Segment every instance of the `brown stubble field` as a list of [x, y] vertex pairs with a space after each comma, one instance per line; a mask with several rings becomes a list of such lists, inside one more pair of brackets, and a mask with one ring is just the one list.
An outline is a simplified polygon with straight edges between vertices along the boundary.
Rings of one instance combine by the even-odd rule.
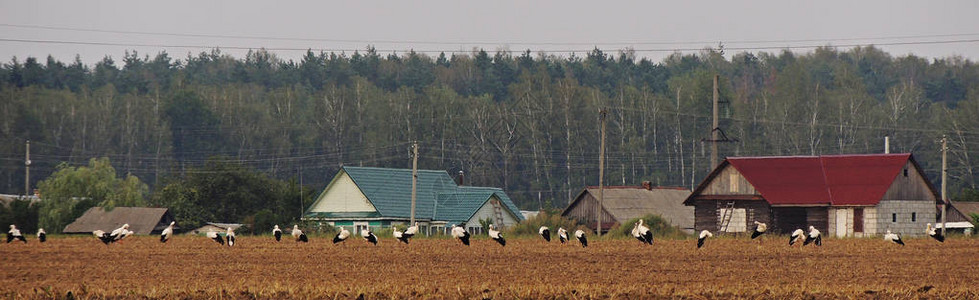
[[826, 298], [948, 298], [979, 299], [979, 239], [951, 239], [942, 245], [927, 238], [907, 239], [905, 248], [879, 239], [826, 239], [823, 247], [788, 247], [786, 238], [767, 236], [762, 242], [739, 238], [714, 238], [698, 251], [695, 240], [656, 240], [652, 246], [642, 246], [635, 240], [592, 241], [587, 249], [574, 242], [568, 245], [531, 239], [511, 239], [505, 248], [490, 240], [475, 240], [470, 248], [448, 239], [417, 239], [407, 246], [385, 238], [376, 247], [353, 237], [342, 245], [332, 245], [327, 237], [312, 239], [310, 244], [298, 244], [290, 240], [275, 244], [270, 237], [240, 237], [236, 248], [223, 247], [204, 237], [178, 236], [166, 244], [160, 244], [157, 237], [133, 237], [120, 244], [106, 246], [89, 236], [50, 239], [48, 243], [0, 244], [0, 298], [63, 298], [69, 293], [77, 299], [102, 298], [219, 298], [223, 299], [344, 298], [452, 299], [461, 298], [529, 299], [744, 298]]

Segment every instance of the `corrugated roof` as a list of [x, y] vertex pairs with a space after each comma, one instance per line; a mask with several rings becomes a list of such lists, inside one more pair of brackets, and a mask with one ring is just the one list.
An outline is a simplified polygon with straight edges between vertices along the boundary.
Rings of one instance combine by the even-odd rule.
[[[951, 222], [971, 222], [972, 220], [971, 216], [968, 215], [971, 213], [979, 213], [975, 211], [979, 208], [979, 202], [954, 202], [950, 201], [950, 205], [948, 207], [946, 211], [946, 221]], [[939, 212], [941, 209], [941, 205], [936, 206]]]
[[[468, 220], [492, 195], [496, 195], [518, 220], [522, 220], [517, 207], [501, 189], [488, 187], [458, 186], [446, 171], [426, 170], [418, 170], [418, 177], [416, 195], [415, 215], [416, 219], [456, 221]], [[380, 215], [385, 217], [410, 218], [411, 206], [411, 193], [412, 171], [408, 169], [400, 169], [365, 167], [345, 167], [341, 171], [346, 172], [377, 210]], [[466, 215], [467, 219], [457, 219]]]
[[[682, 188], [656, 187], [648, 190], [640, 186], [611, 186], [605, 188], [604, 193], [603, 208], [619, 222], [623, 222], [649, 214], [658, 214], [673, 225], [682, 228], [694, 228], [694, 207], [683, 206], [684, 199], [690, 195], [690, 190]], [[574, 203], [568, 206], [562, 214], [563, 215], [580, 201], [586, 192], [590, 194], [597, 199], [599, 191], [596, 186], [589, 186], [576, 198]]]
[[968, 216], [971, 214], [979, 214], [979, 202], [956, 201], [957, 202], [951, 202], [951, 205], [957, 209], [961, 213], [966, 216]]
[[[155, 231], [165, 228], [173, 218], [169, 213], [167, 208], [129, 207], [116, 207], [110, 211], [106, 211], [101, 207], [93, 207], [88, 210], [80, 217], [64, 228], [63, 233], [90, 233], [96, 230], [110, 231], [120, 227], [124, 224], [130, 224], [129, 230], [141, 235], [149, 234]], [[166, 223], [161, 227], [160, 223]]]
[[753, 157], [735, 157], [727, 158], [727, 162], [741, 173], [771, 205], [876, 205], [880, 200], [911, 157], [909, 153], [897, 154], [835, 155], [813, 156]]

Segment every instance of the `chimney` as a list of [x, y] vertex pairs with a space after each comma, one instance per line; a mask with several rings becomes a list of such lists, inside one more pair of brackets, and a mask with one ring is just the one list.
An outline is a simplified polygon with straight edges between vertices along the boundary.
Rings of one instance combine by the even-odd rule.
[[458, 173], [458, 185], [460, 186], [464, 186], [464, 171], [460, 170]]
[[884, 140], [884, 152], [885, 154], [889, 154], [890, 153], [889, 146], [889, 136], [887, 135], [885, 135]]
[[651, 182], [649, 181], [643, 181], [642, 184], [642, 188], [646, 189], [647, 190], [651, 190], [652, 188]]

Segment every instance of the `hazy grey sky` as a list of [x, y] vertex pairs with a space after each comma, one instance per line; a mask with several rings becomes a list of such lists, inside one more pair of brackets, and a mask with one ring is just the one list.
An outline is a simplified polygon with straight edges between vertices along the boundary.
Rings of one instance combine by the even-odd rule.
[[975, 61], [979, 56], [979, 1], [864, 1], [842, 0], [816, 1], [536, 1], [516, 0], [494, 1], [249, 1], [74, 1], [20, 1], [0, 0], [0, 61], [5, 63], [15, 56], [21, 61], [28, 56], [43, 58], [49, 55], [68, 63], [78, 54], [89, 65], [108, 55], [119, 61], [126, 49], [153, 56], [164, 50], [177, 60], [216, 47], [239, 58], [250, 48], [269, 48], [283, 59], [296, 59], [307, 50], [364, 50], [369, 43], [383, 53], [413, 49], [420, 52], [468, 51], [478, 46], [493, 52], [498, 49], [543, 51], [559, 55], [599, 48], [612, 53], [628, 47], [657, 62], [674, 51], [692, 52], [723, 42], [730, 52], [780, 52], [782, 47], [794, 47], [795, 53], [812, 51], [807, 46], [829, 45], [844, 46], [874, 44], [895, 56], [910, 54], [932, 58], [959, 55]]

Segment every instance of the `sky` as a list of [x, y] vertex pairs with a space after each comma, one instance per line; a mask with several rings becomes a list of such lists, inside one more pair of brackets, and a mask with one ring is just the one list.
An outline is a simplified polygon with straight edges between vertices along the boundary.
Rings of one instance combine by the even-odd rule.
[[815, 46], [833, 46], [845, 50], [857, 45], [874, 45], [895, 56], [913, 55], [931, 58], [959, 56], [976, 62], [979, 52], [979, 1], [863, 1], [841, 0], [807, 1], [772, 0], [754, 1], [540, 1], [514, 0], [490, 1], [258, 1], [250, 0], [228, 1], [112, 1], [42, 0], [22, 1], [0, 0], [0, 62], [9, 63], [14, 56], [21, 62], [29, 55], [43, 59], [50, 55], [64, 62], [73, 62], [77, 54], [89, 66], [107, 56], [119, 62], [127, 50], [152, 57], [163, 51], [178, 60], [217, 48], [240, 59], [251, 49], [266, 48], [284, 60], [297, 60], [306, 50], [350, 53], [373, 46], [382, 54], [403, 53], [412, 50], [434, 56], [440, 53], [467, 53], [478, 47], [493, 53], [499, 50], [542, 52], [555, 55], [583, 54], [597, 47], [610, 54], [632, 48], [637, 55], [658, 62], [673, 52], [696, 53], [705, 48], [724, 44], [728, 55], [747, 51], [777, 53], [787, 49], [800, 53], [810, 52]]

